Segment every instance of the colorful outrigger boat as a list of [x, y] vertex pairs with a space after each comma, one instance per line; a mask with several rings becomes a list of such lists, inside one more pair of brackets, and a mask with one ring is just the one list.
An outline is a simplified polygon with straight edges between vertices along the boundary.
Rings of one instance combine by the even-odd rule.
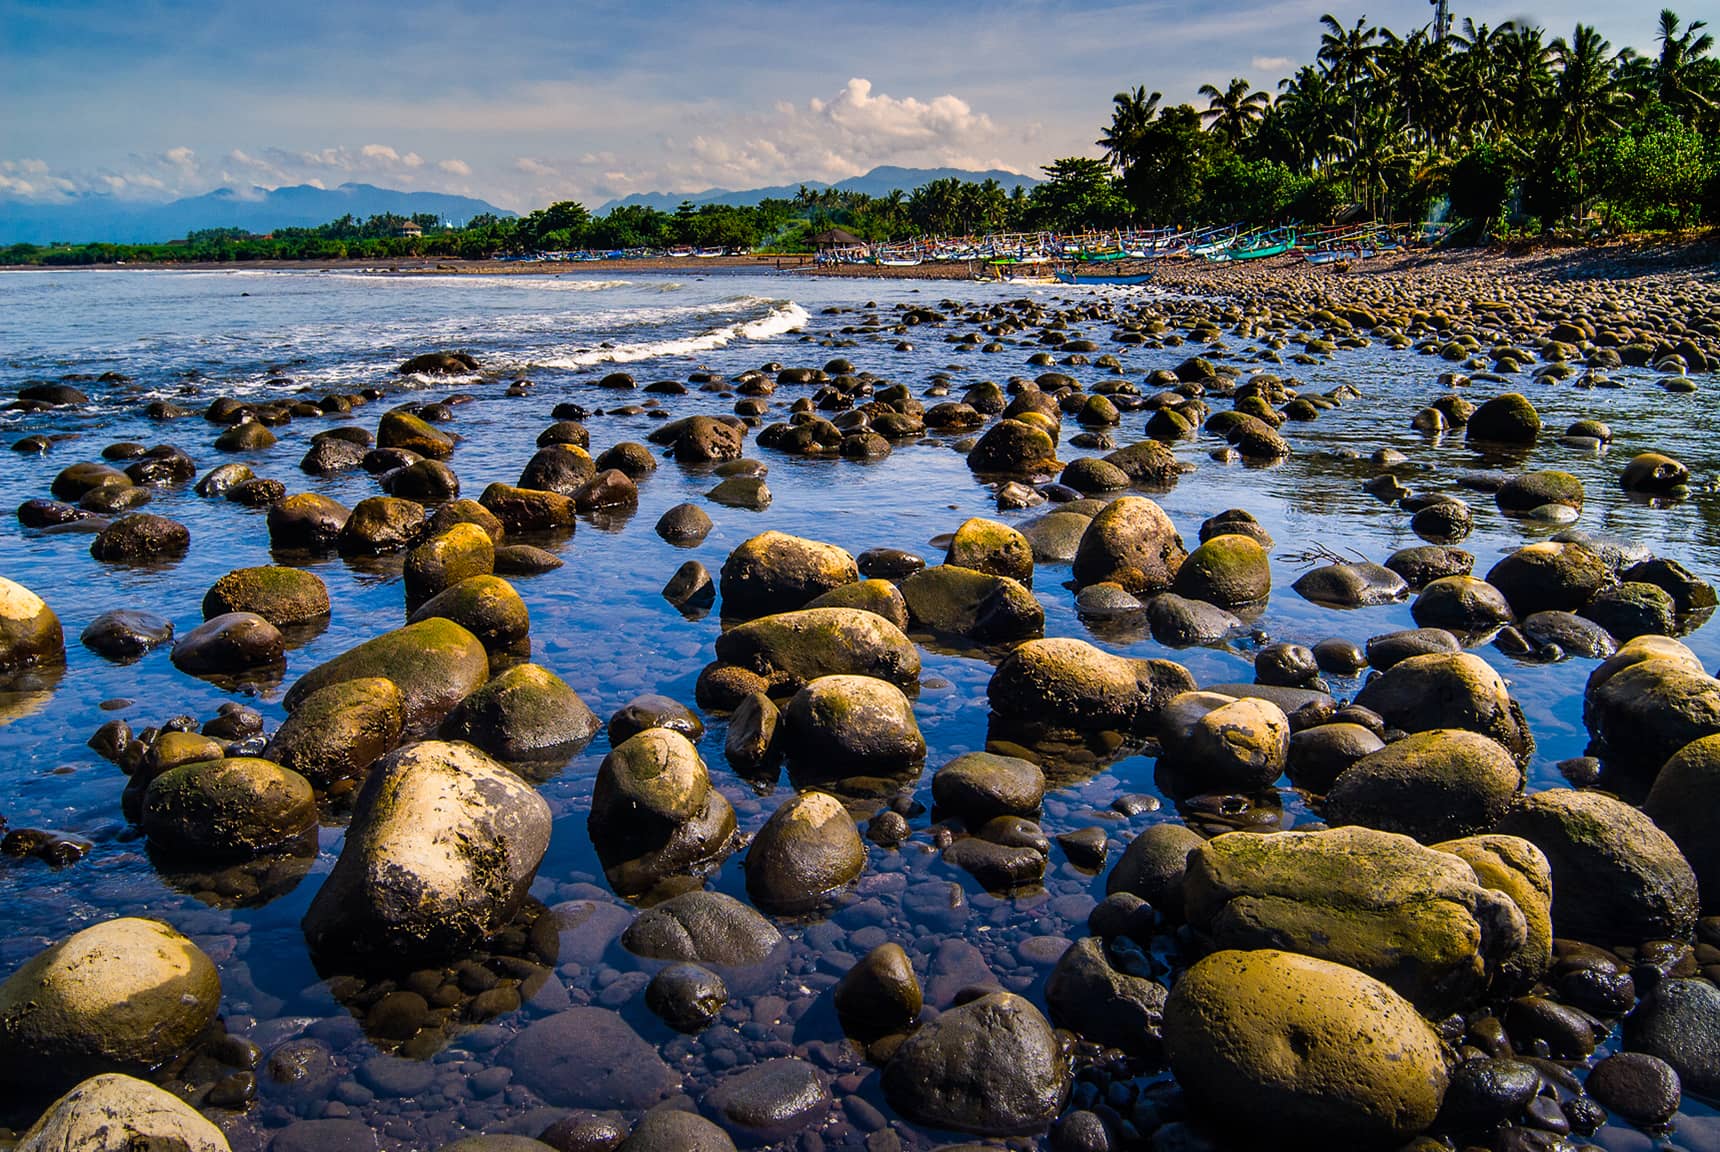
[[1151, 273], [1121, 274], [1085, 274], [1072, 271], [1060, 271], [1055, 274], [1056, 281], [1064, 284], [1081, 285], [1136, 286], [1151, 282]]

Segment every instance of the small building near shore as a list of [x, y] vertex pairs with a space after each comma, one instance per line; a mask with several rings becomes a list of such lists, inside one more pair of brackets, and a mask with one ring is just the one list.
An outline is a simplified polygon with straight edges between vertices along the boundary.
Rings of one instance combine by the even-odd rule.
[[810, 235], [807, 239], [816, 252], [821, 253], [864, 246], [866, 241], [841, 228], [833, 228]]
[[422, 227], [415, 222], [408, 220], [398, 225], [394, 231], [395, 236], [405, 238], [420, 238], [424, 235]]

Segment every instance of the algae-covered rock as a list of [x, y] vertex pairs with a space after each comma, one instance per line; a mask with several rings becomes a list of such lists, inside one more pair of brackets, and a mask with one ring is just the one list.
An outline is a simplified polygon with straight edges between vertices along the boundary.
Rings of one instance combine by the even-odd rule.
[[1441, 1040], [1411, 1004], [1379, 980], [1339, 964], [1270, 948], [1258, 951], [1222, 950], [1199, 961], [1178, 980], [1164, 1009], [1165, 1048], [1173, 1071], [1196, 1111], [1253, 1146], [1271, 1146], [1287, 1132], [1311, 1132], [1335, 1148], [1394, 1149], [1434, 1123], [1448, 1081]]
[[107, 920], [83, 929], [30, 958], [0, 986], [0, 1072], [8, 1082], [60, 1091], [87, 1077], [114, 1070], [145, 1075], [183, 1052], [214, 1021], [222, 994], [215, 964], [191, 941], [161, 921], [129, 917]]
[[949, 1009], [903, 1042], [883, 1071], [883, 1089], [890, 1103], [905, 1116], [929, 1125], [988, 1135], [1013, 1135], [1040, 1131], [1057, 1115], [1069, 1093], [1072, 1080], [1067, 1060], [1050, 1025], [1029, 1001], [1007, 992], [993, 992]]
[[1261, 544], [1250, 536], [1239, 534], [1223, 534], [1209, 538], [1184, 560], [1176, 575], [1174, 590], [1182, 596], [1222, 606], [1249, 604], [1267, 598], [1271, 589], [1270, 559]]
[[1404, 659], [1364, 686], [1354, 702], [1379, 714], [1389, 726], [1413, 733], [1445, 728], [1462, 728], [1488, 737], [1505, 747], [1520, 764], [1525, 762], [1535, 746], [1529, 728], [1500, 674], [1479, 657], [1469, 653], [1431, 653]]
[[1038, 636], [1043, 630], [1044, 612], [1033, 593], [1015, 579], [947, 564], [919, 570], [901, 582], [900, 587], [912, 624], [933, 631], [965, 636], [983, 642], [1002, 642]]
[[1471, 415], [1466, 427], [1466, 438], [1470, 441], [1477, 441], [1519, 445], [1535, 443], [1541, 428], [1541, 419], [1533, 404], [1521, 393], [1505, 393], [1481, 404]]
[[261, 758], [237, 757], [177, 766], [152, 779], [143, 798], [141, 826], [152, 845], [167, 852], [203, 858], [245, 858], [290, 841], [317, 825], [314, 791], [306, 779], [290, 769]]
[[976, 474], [1019, 477], [1048, 476], [1060, 471], [1061, 465], [1056, 458], [1056, 443], [1051, 434], [1043, 428], [1019, 419], [1003, 419], [983, 434], [967, 456], [968, 467]]
[[498, 482], [488, 485], [479, 498], [479, 503], [500, 521], [509, 534], [571, 529], [576, 523], [577, 511], [573, 498], [559, 493], [513, 486]]
[[412, 549], [407, 555], [403, 571], [408, 606], [414, 607], [469, 578], [493, 574], [495, 567], [495, 546], [490, 535], [478, 524], [462, 522], [450, 525]]
[[822, 594], [860, 578], [853, 556], [839, 547], [770, 530], [741, 543], [726, 559], [721, 570], [721, 592], [725, 617], [744, 619], [801, 609]]
[[953, 535], [946, 554], [946, 564], [1014, 579], [1028, 585], [1032, 582], [1034, 560], [1032, 546], [1021, 533], [1007, 525], [993, 520], [976, 517], [964, 522]]
[[1150, 728], [1163, 705], [1177, 693], [1195, 689], [1194, 678], [1183, 667], [1164, 660], [1132, 660], [1109, 653], [1073, 637], [1031, 640], [1012, 649], [999, 664], [988, 685], [987, 694], [993, 713], [1006, 722], [1083, 730], [1134, 730]]
[[317, 787], [326, 788], [337, 780], [360, 777], [399, 742], [405, 719], [404, 699], [394, 681], [381, 677], [363, 677], [330, 684], [306, 695], [275, 732], [263, 752], [263, 757], [298, 773]]
[[404, 449], [430, 459], [443, 460], [453, 453], [454, 443], [453, 439], [411, 412], [395, 409], [384, 414], [379, 422], [376, 440], [377, 447]]
[[1166, 513], [1154, 502], [1143, 497], [1125, 496], [1113, 501], [1094, 517], [1083, 535], [1073, 563], [1073, 576], [1079, 585], [1114, 581], [1137, 595], [1170, 589], [1186, 556], [1182, 540]]
[[566, 758], [587, 744], [603, 726], [597, 717], [572, 688], [551, 671], [537, 664], [523, 664], [507, 669], [461, 701], [443, 723], [442, 731], [448, 738], [468, 741], [501, 761], [518, 762]]
[[906, 629], [909, 625], [909, 613], [906, 601], [897, 586], [886, 579], [877, 578], [861, 580], [841, 586], [819, 596], [808, 604], [808, 608], [854, 608], [875, 613], [899, 629]]
[[909, 689], [917, 684], [921, 665], [917, 649], [899, 629], [875, 613], [849, 608], [812, 608], [764, 616], [724, 632], [714, 643], [718, 660], [767, 676], [781, 674], [797, 685], [825, 675], [870, 675]]
[[115, 1072], [87, 1078], [52, 1103], [20, 1139], [14, 1152], [230, 1152], [230, 1145], [222, 1132], [182, 1099], [144, 1080]]
[[509, 582], [493, 574], [469, 577], [433, 596], [412, 612], [408, 623], [416, 624], [435, 618], [443, 618], [455, 623], [477, 638], [488, 651], [510, 652], [528, 638], [530, 625], [528, 611], [523, 600]]
[[302, 920], [307, 941], [314, 955], [401, 970], [458, 957], [507, 925], [522, 903], [549, 841], [551, 816], [548, 805], [530, 785], [483, 753], [467, 745], [428, 741], [398, 750], [373, 768], [361, 787], [341, 855]]
[[377, 676], [392, 680], [401, 691], [407, 730], [420, 730], [440, 720], [449, 710], [488, 679], [489, 663], [483, 644], [461, 625], [437, 615], [367, 641], [306, 672], [288, 691], [283, 702], [290, 713], [312, 693], [330, 684]]
[[1523, 774], [1508, 751], [1484, 735], [1459, 729], [1437, 729], [1409, 735], [1359, 759], [1337, 777], [1328, 791], [1323, 812], [1333, 825], [1355, 824], [1408, 835], [1425, 842], [1454, 839], [1487, 831], [1503, 816], [1523, 785]]
[[644, 730], [611, 751], [601, 765], [593, 788], [588, 830], [613, 885], [625, 895], [641, 895], [679, 886], [692, 886], [734, 849], [735, 815], [728, 801], [711, 785], [708, 770], [691, 742], [680, 733], [663, 727]]
[[1494, 990], [1512, 992], [1528, 988], [1541, 978], [1551, 964], [1553, 935], [1552, 914], [1553, 887], [1551, 867], [1546, 857], [1533, 843], [1516, 836], [1484, 834], [1433, 844], [1433, 849], [1457, 855], [1471, 865], [1481, 885], [1508, 895], [1525, 917], [1527, 932], [1521, 949], [1501, 962]]
[[899, 687], [877, 677], [842, 675], [815, 678], [800, 689], [781, 713], [781, 745], [791, 760], [804, 766], [817, 776], [884, 775], [923, 760], [927, 749], [909, 702]]
[[206, 619], [233, 612], [252, 612], [278, 628], [314, 623], [330, 615], [330, 601], [326, 586], [318, 576], [302, 569], [278, 566], [260, 566], [233, 570], [216, 581], [204, 596], [202, 610]]
[[859, 875], [865, 864], [866, 850], [853, 820], [837, 798], [821, 792], [804, 792], [788, 800], [774, 812], [754, 838], [745, 861], [747, 889], [754, 902], [766, 910], [786, 913], [805, 912]]
[[1504, 961], [1522, 948], [1527, 931], [1524, 915], [1510, 899], [1479, 884], [1471, 867], [1455, 856], [1424, 847], [1405, 836], [1357, 827], [1275, 834], [1227, 833], [1207, 842], [1189, 856], [1183, 889], [1188, 922], [1222, 949], [1280, 948], [1351, 966], [1386, 983], [1433, 1018], [1477, 1003]]
[[1665, 638], [1645, 636], [1628, 642], [1591, 674], [1585, 696], [1584, 720], [1591, 737], [1590, 751], [1609, 766], [1639, 779], [1651, 780], [1669, 758], [1691, 742], [1720, 733], [1720, 681], [1708, 675], [1687, 647]]
[[63, 629], [56, 615], [39, 596], [16, 582], [0, 576], [0, 674], [38, 663], [62, 661], [65, 651]]

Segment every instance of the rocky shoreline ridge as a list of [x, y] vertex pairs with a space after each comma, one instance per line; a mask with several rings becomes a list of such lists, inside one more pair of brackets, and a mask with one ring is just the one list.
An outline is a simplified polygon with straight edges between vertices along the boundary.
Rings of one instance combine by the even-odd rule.
[[[1720, 288], [1705, 273], [1581, 279], [1458, 261], [1343, 277], [1294, 269], [1175, 299], [1094, 294], [860, 308], [827, 320], [844, 353], [819, 363], [646, 383], [614, 370], [550, 413], [517, 482], [461, 492], [461, 392], [431, 401], [382, 390], [148, 405], [177, 444], [117, 443], [72, 464], [45, 430], [12, 443], [41, 491], [16, 510], [24, 531], [87, 535], [90, 565], [170, 564], [208, 543], [146, 506], [165, 488], [257, 510], [277, 562], [229, 571], [207, 589], [201, 625], [181, 635], [147, 606], [62, 622], [53, 591], [0, 576], [0, 675], [26, 689], [65, 662], [67, 635], [114, 660], [167, 646], [178, 670], [236, 690], [282, 668], [296, 634], [342, 611], [307, 561], [332, 554], [397, 560], [402, 620], [297, 677], [274, 729], [243, 700], [139, 729], [113, 718], [89, 734], [157, 868], [216, 876], [210, 891], [262, 902], [331, 821], [347, 832], [300, 925], [306, 954], [377, 1054], [343, 1097], [327, 1028], [270, 1036], [227, 1027], [220, 960], [162, 921], [125, 915], [70, 931], [0, 982], [0, 1073], [27, 1120], [17, 1150], [379, 1147], [356, 1112], [375, 1099], [441, 1092], [436, 1054], [476, 1034], [499, 1059], [474, 1089], [518, 1108], [510, 1130], [447, 1134], [457, 1152], [1050, 1147], [1058, 1152], [1296, 1147], [1525, 1150], [1603, 1147], [1606, 1130], [1658, 1139], [1689, 1101], [1720, 1105], [1720, 683], [1684, 643], [1720, 600], [1680, 559], [1580, 525], [1610, 503], [1676, 507], [1700, 483], [1669, 446], [1619, 461], [1604, 493], [1557, 469], [1512, 467], [1540, 442], [1595, 453], [1614, 438], [1600, 419], [1544, 425], [1537, 389], [1611, 389], [1622, 369], [1650, 371], [1670, 404], [1699, 404], [1720, 362]], [[513, 582], [552, 578], [580, 520], [634, 506], [660, 466], [709, 470], [715, 509], [768, 509], [771, 461], [881, 460], [926, 434], [953, 435], [1002, 513], [1041, 508], [1034, 520], [964, 519], [930, 563], [901, 543], [860, 552], [766, 528], [733, 547], [716, 573], [695, 560], [657, 578], [674, 610], [721, 613], [725, 624], [689, 701], [643, 694], [604, 720], [533, 654], [532, 618]], [[1507, 463], [1440, 491], [1391, 448], [1342, 460], [1377, 499], [1409, 511], [1417, 542], [1383, 558], [1315, 554], [1290, 588], [1274, 586], [1272, 536], [1245, 507], [1217, 512], [1187, 541], [1155, 498], [1219, 462], [1265, 467], [1299, 452], [1298, 431], [1364, 394], [1300, 385], [1294, 371], [1377, 344], [1446, 365], [1427, 403], [1391, 416], [1424, 436], [1458, 439]], [[1064, 861], [1105, 880], [1078, 939], [1036, 935], [1021, 987], [878, 940], [840, 969], [795, 972], [808, 996], [780, 1035], [739, 1009], [779, 990], [792, 936], [806, 936], [910, 852], [936, 856], [990, 894], [1027, 894]], [[1292, 595], [1333, 610], [1326, 641], [1259, 643], [1252, 683], [1203, 684], [1178, 660], [1128, 657], [1046, 629], [1045, 600], [1069, 598], [1085, 619], [1135, 619], [1172, 649], [1244, 636], [1270, 597]], [[530, 898], [554, 823], [537, 784], [603, 732], [610, 746], [591, 785], [586, 829], [610, 891], [548, 907]], [[1529, 791], [1536, 735], [1483, 643], [1514, 659], [1572, 663], [1571, 722], [1587, 731], [1590, 755], [1558, 766], [1572, 787]], [[929, 745], [916, 718], [925, 643], [960, 644], [989, 663], [987, 746], [955, 755]], [[1099, 822], [1048, 828], [1047, 806], [1095, 761], [1151, 755], [1156, 785], [1178, 806], [1124, 842]], [[959, 343], [999, 357], [1008, 382], [891, 378], [883, 352], [914, 341]], [[731, 1025], [787, 1041], [691, 1090], [665, 1051]], [[285, 483], [273, 428], [324, 421], [297, 467], [305, 476], [370, 473], [378, 491], [350, 507]], [[643, 441], [605, 442], [605, 414], [695, 388], [733, 398], [731, 415], [666, 415]], [[1544, 534], [1486, 566], [1462, 548], [1478, 498]], [[749, 834], [719, 781], [785, 772], [795, 791]], [[1289, 831], [1232, 818], [1286, 780], [1320, 818]], [[89, 845], [46, 829], [9, 829], [6, 852], [77, 868]], [[555, 974], [625, 952], [641, 971], [574, 1001]], [[11, 406], [44, 425], [87, 398], [72, 382], [33, 381]], [[1344, 635], [1343, 609], [1409, 602], [1416, 628], [1367, 637]], [[485, 372], [481, 357], [433, 351], [399, 366], [419, 386]], [[688, 502], [655, 523], [665, 541], [703, 541], [712, 516]], [[619, 1010], [640, 1005], [683, 1039], [653, 1044]], [[705, 886], [728, 860], [744, 874], [745, 901]], [[267, 1105], [295, 1118], [270, 1132], [252, 1119]], [[1192, 442], [1209, 458], [1191, 467], [1171, 447]], [[533, 386], [504, 382], [523, 412]]]

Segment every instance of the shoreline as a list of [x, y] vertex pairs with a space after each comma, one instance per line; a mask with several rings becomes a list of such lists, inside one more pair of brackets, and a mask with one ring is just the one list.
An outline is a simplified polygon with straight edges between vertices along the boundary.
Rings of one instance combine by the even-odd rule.
[[[1182, 290], [1220, 290], [1248, 284], [1327, 282], [1336, 277], [1402, 279], [1422, 272], [1463, 271], [1536, 279], [1632, 279], [1676, 272], [1720, 278], [1720, 238], [1706, 236], [1693, 239], [1623, 240], [1600, 245], [1534, 245], [1520, 250], [1499, 247], [1412, 251], [1374, 257], [1345, 267], [1309, 265], [1299, 257], [1276, 257], [1248, 263], [1215, 263], [1184, 258], [1155, 261], [1124, 261], [1090, 268], [1101, 273], [1151, 273], [1153, 285]], [[909, 267], [842, 264], [817, 265], [809, 254], [710, 257], [664, 257], [619, 261], [592, 261], [421, 259], [381, 263], [370, 260], [270, 260], [227, 263], [157, 262], [57, 266], [0, 264], [0, 271], [81, 271], [94, 273], [125, 270], [351, 272], [381, 276], [571, 275], [758, 272], [823, 278], [965, 282], [990, 281], [986, 262], [932, 263]], [[1067, 288], [1075, 285], [1024, 285]]]

